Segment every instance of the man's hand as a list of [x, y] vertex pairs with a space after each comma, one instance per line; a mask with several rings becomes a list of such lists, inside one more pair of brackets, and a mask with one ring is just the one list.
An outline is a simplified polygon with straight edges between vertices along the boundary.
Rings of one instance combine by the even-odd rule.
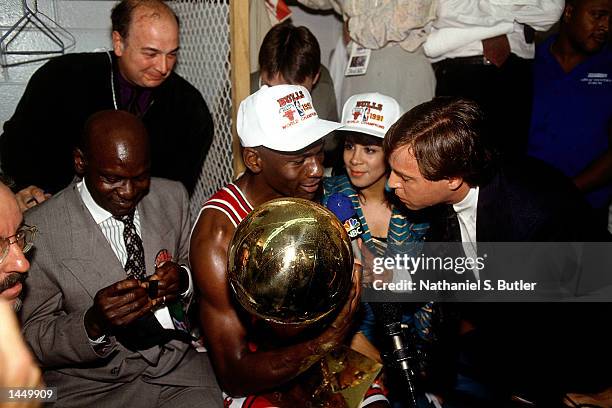
[[319, 338], [321, 340], [319, 346], [322, 349], [319, 351], [324, 353], [328, 351], [336, 345], [344, 341], [353, 325], [353, 318], [355, 313], [358, 309], [360, 304], [361, 284], [361, 265], [355, 263], [353, 270], [352, 281], [353, 279], [353, 286], [346, 302], [344, 306], [332, 324], [328, 328]]
[[28, 209], [33, 207], [43, 202], [52, 196], [50, 194], [46, 193], [38, 187], [32, 185], [19, 191], [16, 195], [17, 202], [21, 211], [24, 212]]
[[131, 323], [151, 310], [153, 303], [149, 298], [146, 289], [142, 287], [139, 281], [135, 279], [126, 279], [104, 288], [97, 292], [92, 306], [87, 312], [85, 316], [85, 328], [90, 339], [96, 339], [116, 327], [122, 327]]
[[149, 279], [148, 285], [150, 281], [157, 281], [158, 288], [157, 291], [157, 296], [153, 299], [155, 305], [159, 302], [170, 302], [175, 300], [179, 297], [180, 283], [180, 273], [182, 273], [180, 266], [174, 262], [168, 261], [162, 264]]

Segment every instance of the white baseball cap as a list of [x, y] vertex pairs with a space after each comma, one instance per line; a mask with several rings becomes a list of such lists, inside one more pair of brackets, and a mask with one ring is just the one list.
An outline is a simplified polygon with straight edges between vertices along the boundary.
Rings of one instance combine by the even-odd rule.
[[364, 93], [354, 95], [349, 98], [344, 105], [342, 117], [342, 127], [338, 130], [359, 132], [377, 137], [383, 138], [390, 127], [399, 119], [403, 112], [399, 104], [394, 98], [378, 93]]
[[252, 147], [263, 146], [277, 151], [290, 152], [298, 151], [319, 140], [329, 133], [339, 128], [340, 123], [319, 119], [313, 105], [311, 95], [305, 87], [297, 85], [279, 85], [270, 87], [265, 85], [257, 91], [242, 101], [239, 108], [237, 119], [237, 130], [242, 147]]

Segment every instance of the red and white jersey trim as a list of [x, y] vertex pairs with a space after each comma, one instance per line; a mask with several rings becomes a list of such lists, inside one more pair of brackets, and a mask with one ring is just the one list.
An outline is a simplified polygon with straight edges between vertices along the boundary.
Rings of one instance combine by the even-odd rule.
[[377, 401], [384, 401], [388, 402], [388, 398], [384, 395], [382, 387], [378, 383], [374, 382], [367, 391], [361, 404], [360, 403], [360, 408], [364, 408], [373, 403]]
[[223, 212], [230, 220], [235, 227], [253, 210], [253, 206], [248, 201], [243, 192], [233, 183], [230, 183], [215, 193], [209, 200], [205, 202], [200, 212], [206, 209], [214, 209]]

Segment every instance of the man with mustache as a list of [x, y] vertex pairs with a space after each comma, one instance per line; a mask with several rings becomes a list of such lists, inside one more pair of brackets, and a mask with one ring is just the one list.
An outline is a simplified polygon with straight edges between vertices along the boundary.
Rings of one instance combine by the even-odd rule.
[[23, 288], [23, 284], [30, 266], [28, 260], [24, 257], [24, 253], [31, 248], [34, 229], [30, 227], [23, 225], [23, 219], [14, 195], [6, 185], [0, 182], [0, 297], [8, 301], [16, 311], [21, 307], [20, 295]]
[[[20, 294], [30, 265], [24, 254], [32, 245], [33, 235], [24, 231], [35, 231], [22, 223], [22, 215], [14, 195], [8, 187], [0, 181], [0, 347], [0, 365], [3, 369], [0, 373], [0, 388], [31, 387], [40, 387], [41, 373], [20, 334], [19, 326], [13, 312], [21, 307]], [[30, 402], [19, 406], [33, 408], [39, 406], [39, 402]]]

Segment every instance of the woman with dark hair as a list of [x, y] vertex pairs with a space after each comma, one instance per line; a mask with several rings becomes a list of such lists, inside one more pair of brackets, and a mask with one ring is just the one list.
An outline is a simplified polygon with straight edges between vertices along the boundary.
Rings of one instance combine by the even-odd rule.
[[409, 212], [399, 203], [395, 204], [395, 196], [386, 189], [388, 170], [382, 144], [386, 132], [401, 115], [402, 111], [398, 103], [391, 97], [377, 93], [368, 93], [351, 96], [344, 106], [341, 131], [344, 137], [344, 146], [343, 157], [345, 173], [324, 179], [324, 194], [322, 202], [325, 206], [333, 193], [342, 193], [351, 199], [355, 211], [361, 222], [363, 232], [361, 236], [363, 243], [362, 249], [365, 259], [364, 266], [367, 274], [371, 270], [367, 260], [376, 257], [389, 257], [405, 253], [411, 253], [423, 238], [428, 227], [426, 223], [415, 221], [418, 214]]
[[[420, 214], [406, 209], [386, 186], [389, 173], [382, 145], [386, 132], [401, 115], [403, 111], [395, 99], [379, 93], [354, 94], [344, 105], [342, 119], [343, 127], [338, 129], [342, 131], [344, 144], [343, 157], [345, 171], [339, 175], [325, 178], [323, 182], [324, 188], [323, 204], [327, 205], [331, 195], [337, 193], [343, 194], [350, 199], [362, 227], [362, 238], [361, 252], [365, 283], [371, 283], [375, 280], [381, 280], [385, 282], [398, 282], [403, 279], [408, 279], [407, 271], [393, 270], [385, 270], [382, 274], [374, 268], [374, 258], [393, 258], [397, 255], [410, 254], [417, 255], [428, 227], [427, 223], [419, 220]], [[413, 305], [404, 309], [403, 322], [408, 324], [417, 349], [422, 350], [426, 344], [434, 340], [431, 328], [433, 303]], [[363, 316], [358, 330], [377, 348], [387, 348], [382, 337], [377, 329], [379, 323], [370, 305], [366, 303], [363, 307]], [[353, 339], [353, 348], [366, 354], [371, 345], [354, 346], [358, 335]]]

